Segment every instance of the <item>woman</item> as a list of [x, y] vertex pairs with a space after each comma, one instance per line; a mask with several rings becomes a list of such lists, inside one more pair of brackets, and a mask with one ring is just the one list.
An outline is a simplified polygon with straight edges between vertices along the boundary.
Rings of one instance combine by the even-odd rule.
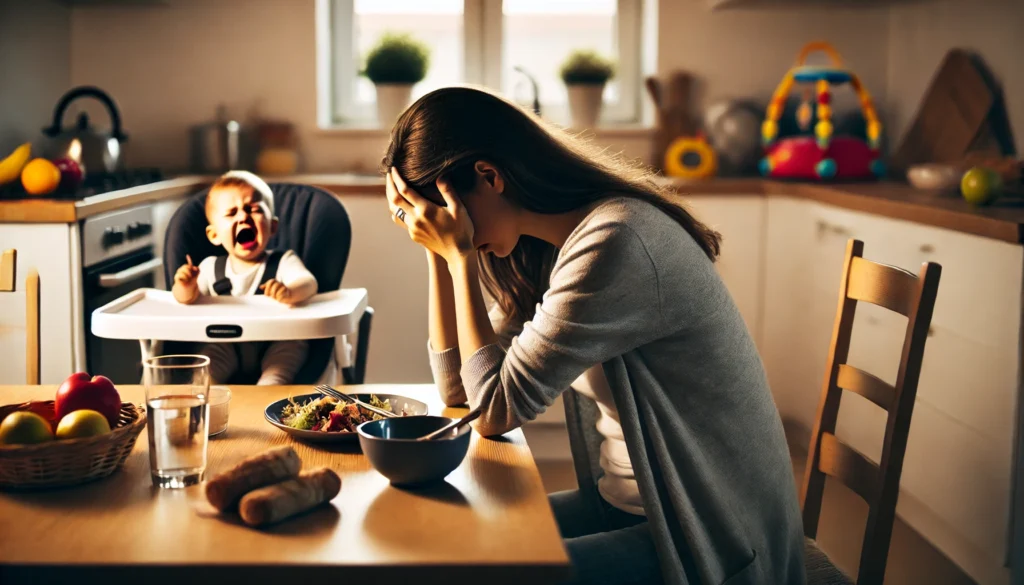
[[[551, 502], [579, 583], [791, 584], [804, 582], [801, 524], [785, 439], [757, 351], [736, 308], [713, 266], [720, 237], [661, 192], [647, 176], [545, 125], [517, 107], [485, 91], [447, 87], [420, 98], [396, 122], [383, 164], [392, 219], [426, 250], [430, 269], [429, 348], [434, 375], [445, 402], [483, 408], [475, 428], [483, 435], [499, 435], [534, 419], [568, 388], [597, 402], [601, 477], [596, 487], [581, 482], [581, 491], [552, 495]], [[497, 328], [491, 325], [480, 282], [496, 302]], [[572, 432], [574, 458], [585, 452], [584, 437]]]

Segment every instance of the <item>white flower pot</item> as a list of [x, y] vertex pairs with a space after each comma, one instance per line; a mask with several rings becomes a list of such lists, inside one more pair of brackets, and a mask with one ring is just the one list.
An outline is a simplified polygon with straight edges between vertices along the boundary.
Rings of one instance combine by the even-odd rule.
[[413, 84], [397, 83], [381, 83], [375, 85], [376, 89], [378, 121], [382, 128], [390, 130], [399, 117], [410, 104]]
[[568, 98], [570, 110], [572, 128], [580, 130], [587, 129], [592, 129], [596, 127], [599, 119], [602, 105], [602, 97], [605, 85], [606, 84], [567, 84]]

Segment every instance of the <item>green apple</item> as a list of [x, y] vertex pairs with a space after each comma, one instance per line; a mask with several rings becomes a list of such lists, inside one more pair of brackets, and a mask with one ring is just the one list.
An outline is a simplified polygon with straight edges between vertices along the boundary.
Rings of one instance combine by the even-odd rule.
[[111, 429], [107, 420], [99, 411], [87, 410], [77, 410], [63, 417], [58, 424], [55, 437], [60, 440], [89, 437], [109, 433]]
[[963, 176], [961, 182], [961, 191], [965, 200], [974, 205], [983, 205], [989, 203], [997, 198], [1002, 188], [1001, 176], [996, 171], [983, 167], [977, 166], [968, 170]]
[[25, 411], [17, 411], [6, 416], [0, 424], [0, 445], [33, 444], [47, 442], [53, 440], [53, 435], [49, 423], [43, 418], [37, 414]]

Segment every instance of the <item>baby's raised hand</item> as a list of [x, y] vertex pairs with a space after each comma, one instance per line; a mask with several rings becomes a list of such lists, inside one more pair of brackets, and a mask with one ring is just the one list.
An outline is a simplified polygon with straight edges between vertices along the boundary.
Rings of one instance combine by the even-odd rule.
[[194, 284], [199, 273], [199, 268], [192, 263], [190, 256], [186, 255], [187, 263], [179, 268], [176, 272], [174, 278], [175, 283], [179, 283], [185, 286], [190, 286]]
[[199, 294], [197, 279], [199, 272], [199, 268], [193, 264], [191, 258], [187, 254], [186, 258], [187, 264], [181, 266], [176, 272], [174, 276], [174, 284], [172, 288], [172, 292], [175, 299], [184, 304], [190, 304], [194, 302]]
[[293, 305], [293, 293], [289, 288], [279, 281], [275, 279], [269, 279], [266, 283], [262, 284], [259, 288], [264, 291], [264, 295], [284, 304]]

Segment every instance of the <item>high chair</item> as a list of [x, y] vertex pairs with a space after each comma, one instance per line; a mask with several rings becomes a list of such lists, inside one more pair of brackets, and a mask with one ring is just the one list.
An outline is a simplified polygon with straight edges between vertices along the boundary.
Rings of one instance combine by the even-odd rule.
[[[940, 278], [941, 265], [925, 262], [917, 276], [903, 269], [864, 260], [862, 241], [850, 240], [847, 247], [838, 306], [820, 402], [808, 453], [801, 495], [808, 583], [812, 585], [853, 584], [852, 580], [839, 570], [815, 543], [826, 475], [837, 479], [861, 497], [870, 506], [861, 552], [857, 581], [858, 585], [883, 583], [899, 490], [900, 479], [925, 345]], [[906, 316], [908, 320], [895, 387], [847, 363], [853, 321], [858, 301], [874, 304]], [[888, 413], [882, 452], [878, 465], [837, 438], [835, 434], [842, 390], [859, 394]]]
[[[40, 385], [41, 358], [40, 315], [40, 281], [38, 271], [32, 268], [26, 278], [25, 286], [26, 304], [26, 385]], [[3, 251], [0, 255], [0, 292], [16, 292], [17, 273], [16, 268], [17, 252], [13, 249]]]
[[[313, 186], [285, 183], [272, 183], [275, 213], [279, 219], [278, 231], [269, 241], [268, 250], [292, 250], [317, 279], [319, 293], [338, 290], [346, 267], [351, 241], [351, 224], [343, 204], [329, 192]], [[172, 286], [174, 272], [185, 263], [187, 254], [197, 263], [206, 256], [227, 254], [224, 249], [210, 243], [205, 233], [207, 220], [204, 208], [207, 189], [194, 195], [176, 211], [169, 222], [163, 256], [167, 288]], [[310, 339], [308, 359], [296, 375], [294, 384], [313, 384], [322, 379], [334, 363], [340, 366], [345, 384], [359, 384], [364, 382], [373, 310], [367, 306], [359, 322], [354, 359], [350, 354], [348, 342], [342, 339]], [[162, 353], [176, 352], [175, 343], [165, 344]]]

